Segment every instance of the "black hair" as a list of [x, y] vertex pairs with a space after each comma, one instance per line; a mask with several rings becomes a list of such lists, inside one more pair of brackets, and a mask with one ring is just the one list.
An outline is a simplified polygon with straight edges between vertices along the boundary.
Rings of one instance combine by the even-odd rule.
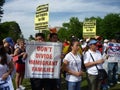
[[0, 59], [0, 64], [5, 65], [3, 64], [7, 64], [7, 60], [6, 51], [3, 44], [2, 40], [0, 40], [0, 55], [1, 59], [0, 57], [1, 61]]
[[79, 42], [78, 38], [72, 38], [70, 42], [70, 46], [69, 46], [67, 54], [68, 53], [71, 51], [71, 46], [73, 46], [75, 42]]
[[44, 39], [45, 39], [45, 35], [42, 33], [36, 33], [35, 36], [36, 37], [40, 36]]
[[50, 37], [49, 35], [50, 39], [54, 36], [58, 36], [58, 34], [56, 33], [50, 33]]

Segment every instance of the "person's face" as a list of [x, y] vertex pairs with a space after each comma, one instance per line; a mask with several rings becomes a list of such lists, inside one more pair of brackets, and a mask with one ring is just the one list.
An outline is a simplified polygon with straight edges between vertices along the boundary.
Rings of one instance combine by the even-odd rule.
[[5, 47], [9, 47], [11, 45], [7, 42], [3, 42], [4, 46]]
[[52, 36], [53, 37], [49, 40], [52, 42], [57, 42], [58, 41], [58, 37], [59, 36], [56, 35]]
[[91, 44], [90, 46], [90, 50], [91, 49], [95, 51], [97, 48], [97, 43], [93, 44]]
[[24, 41], [20, 41], [22, 42], [19, 42], [19, 46], [24, 47], [24, 43], [25, 45]]
[[75, 41], [72, 47], [72, 50], [77, 51], [79, 50], [80, 46], [79, 42], [76, 41], [76, 43]]
[[116, 43], [116, 40], [114, 39], [112, 39], [111, 42]]
[[35, 40], [39, 42], [43, 42], [44, 40], [41, 36], [37, 36]]

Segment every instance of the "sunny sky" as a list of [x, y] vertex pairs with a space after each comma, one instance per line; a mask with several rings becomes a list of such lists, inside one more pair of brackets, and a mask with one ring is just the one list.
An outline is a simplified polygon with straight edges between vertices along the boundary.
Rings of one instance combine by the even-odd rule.
[[26, 39], [27, 37], [28, 39], [29, 35], [33, 35], [33, 37], [35, 33], [39, 31], [35, 31], [34, 26], [34, 18], [36, 10], [36, 7], [43, 4], [49, 4], [50, 17], [49, 18], [49, 25], [52, 27], [58, 26], [62, 26], [62, 23], [67, 22], [69, 21], [70, 17], [78, 17], [80, 21], [82, 21], [87, 17], [92, 17], [92, 16], [96, 17], [98, 16], [102, 18], [109, 13], [120, 13], [120, 0], [6, 0], [6, 2], [3, 7], [4, 11], [3, 18], [2, 17], [2, 22], [9, 21], [15, 21], [19, 24], [23, 34]]

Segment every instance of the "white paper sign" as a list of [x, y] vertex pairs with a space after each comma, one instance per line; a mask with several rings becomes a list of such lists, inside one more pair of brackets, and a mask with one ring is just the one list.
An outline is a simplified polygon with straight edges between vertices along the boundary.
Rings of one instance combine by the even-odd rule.
[[40, 43], [42, 42], [27, 42], [26, 50], [28, 54], [28, 57], [25, 64], [25, 77], [28, 78], [59, 78], [60, 74], [60, 71], [61, 59], [60, 59], [62, 47], [62, 43], [58, 43], [44, 42]]

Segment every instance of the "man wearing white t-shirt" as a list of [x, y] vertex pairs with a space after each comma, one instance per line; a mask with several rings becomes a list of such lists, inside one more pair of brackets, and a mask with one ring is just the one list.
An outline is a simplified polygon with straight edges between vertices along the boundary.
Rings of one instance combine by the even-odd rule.
[[[98, 71], [95, 65], [97, 65], [98, 69], [104, 68], [102, 67], [102, 63], [105, 61], [102, 59], [102, 57], [101, 53], [97, 50], [97, 45], [96, 47], [97, 40], [91, 39], [88, 44], [89, 48], [89, 49], [84, 55], [84, 63], [87, 69], [88, 76], [89, 82], [89, 90], [100, 90], [100, 82], [101, 81], [97, 80]], [[92, 58], [92, 56], [94, 58], [94, 62]]]

